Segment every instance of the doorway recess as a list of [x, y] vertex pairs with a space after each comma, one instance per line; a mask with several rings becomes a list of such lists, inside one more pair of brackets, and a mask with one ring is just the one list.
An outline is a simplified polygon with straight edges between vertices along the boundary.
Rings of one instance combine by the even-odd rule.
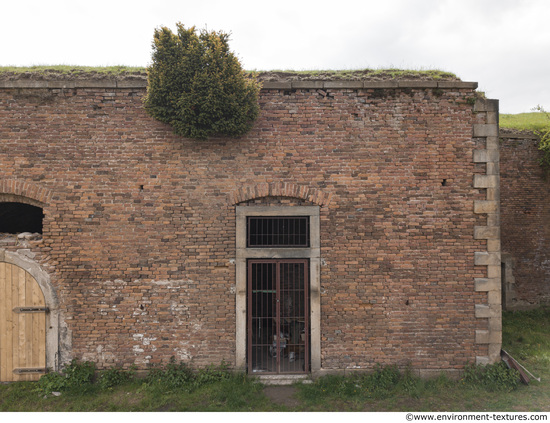
[[236, 366], [253, 374], [295, 374], [314, 373], [320, 369], [320, 249], [319, 206], [256, 206], [236, 206], [236, 209]]

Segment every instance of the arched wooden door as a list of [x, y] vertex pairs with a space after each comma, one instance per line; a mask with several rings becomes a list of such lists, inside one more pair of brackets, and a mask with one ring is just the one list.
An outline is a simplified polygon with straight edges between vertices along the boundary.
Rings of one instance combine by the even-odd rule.
[[0, 262], [0, 382], [37, 380], [46, 370], [46, 308], [44, 296], [38, 283], [30, 274], [23, 269], [11, 263]]

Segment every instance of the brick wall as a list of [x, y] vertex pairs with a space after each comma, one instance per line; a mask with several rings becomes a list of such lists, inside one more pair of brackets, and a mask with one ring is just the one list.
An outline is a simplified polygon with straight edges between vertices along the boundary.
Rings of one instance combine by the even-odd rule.
[[411, 364], [419, 370], [457, 369], [488, 354], [487, 341], [476, 342], [476, 331], [488, 330], [488, 319], [474, 316], [475, 305], [488, 303], [488, 292], [475, 289], [474, 280], [487, 277], [487, 266], [474, 260], [475, 254], [487, 250], [487, 239], [474, 239], [474, 227], [487, 224], [487, 214], [474, 214], [474, 201], [486, 200], [486, 189], [473, 187], [474, 174], [486, 175], [486, 163], [473, 163], [473, 150], [486, 148], [484, 136], [473, 138], [473, 125], [487, 124], [487, 113], [474, 113], [472, 102], [474, 94], [472, 84], [414, 81], [408, 85], [391, 82], [375, 85], [326, 84], [319, 90], [315, 84], [266, 84], [260, 95], [261, 115], [251, 133], [239, 139], [214, 138], [202, 142], [175, 137], [169, 127], [153, 120], [142, 109], [143, 86], [55, 88], [61, 84], [39, 85], [46, 88], [16, 88], [6, 84], [0, 91], [0, 192], [34, 198], [32, 192], [41, 190], [45, 214], [43, 239], [26, 248], [51, 275], [71, 342], [70, 356], [96, 361], [99, 368], [117, 364], [142, 366], [166, 361], [172, 356], [197, 366], [235, 360], [235, 208], [236, 204], [317, 205], [321, 206], [321, 368], [325, 369], [364, 369], [379, 364]]
[[538, 140], [531, 134], [524, 132], [508, 131], [501, 134], [501, 195], [503, 199], [501, 203], [502, 248], [505, 267], [506, 307], [510, 309], [530, 308], [542, 304], [546, 305], [550, 303], [550, 253], [549, 249], [550, 229], [550, 183], [544, 176], [538, 161], [542, 154], [537, 147]]

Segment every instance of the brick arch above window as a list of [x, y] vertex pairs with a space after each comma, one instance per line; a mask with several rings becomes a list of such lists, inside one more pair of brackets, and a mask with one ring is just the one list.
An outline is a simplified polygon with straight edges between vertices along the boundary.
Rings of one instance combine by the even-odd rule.
[[266, 197], [290, 197], [297, 198], [308, 201], [319, 206], [327, 206], [331, 203], [332, 197], [332, 193], [327, 193], [321, 190], [302, 185], [290, 183], [281, 182], [279, 183], [260, 183], [260, 184], [244, 186], [233, 192], [231, 199], [232, 204], [237, 204], [251, 200]]
[[48, 189], [29, 182], [10, 179], [0, 181], [0, 201], [19, 202], [29, 204], [40, 207], [42, 207], [51, 201], [53, 193]]

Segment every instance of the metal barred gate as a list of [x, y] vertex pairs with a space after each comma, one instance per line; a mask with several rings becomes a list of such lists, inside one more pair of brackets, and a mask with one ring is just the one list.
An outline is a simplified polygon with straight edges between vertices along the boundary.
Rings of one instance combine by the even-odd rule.
[[43, 292], [35, 279], [23, 269], [10, 263], [0, 262], [0, 382], [37, 380], [46, 370], [46, 309]]
[[309, 373], [310, 350], [309, 305], [309, 276], [308, 271], [309, 263], [308, 259], [248, 259], [248, 287], [247, 292], [248, 328], [247, 345], [249, 373], [277, 374], [292, 373]]

